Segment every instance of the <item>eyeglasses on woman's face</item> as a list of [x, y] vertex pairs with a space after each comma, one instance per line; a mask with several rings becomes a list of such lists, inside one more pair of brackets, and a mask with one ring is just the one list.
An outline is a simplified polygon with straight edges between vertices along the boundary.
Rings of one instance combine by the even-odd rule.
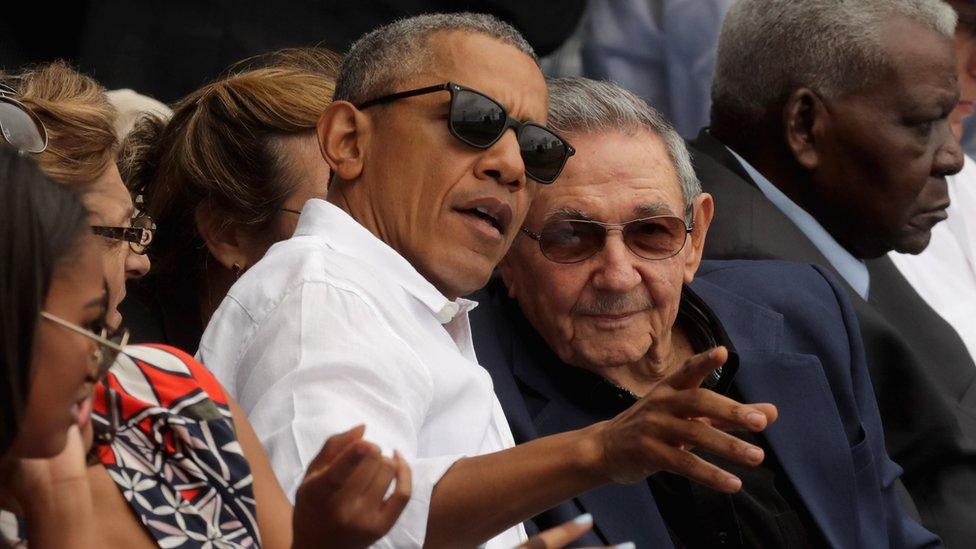
[[156, 225], [150, 216], [146, 215], [140, 215], [133, 219], [130, 226], [125, 227], [115, 226], [92, 226], [92, 231], [97, 235], [105, 237], [128, 242], [130, 248], [135, 254], [143, 255], [147, 253], [148, 249], [152, 242], [156, 228]]
[[42, 311], [41, 316], [45, 319], [96, 342], [98, 346], [92, 357], [98, 364], [98, 370], [95, 382], [101, 381], [104, 385], [106, 420], [102, 422], [96, 422], [95, 441], [99, 444], [110, 444], [114, 439], [119, 426], [118, 395], [108, 386], [107, 373], [120, 354], [126, 354], [124, 347], [128, 344], [129, 332], [125, 329], [119, 329], [113, 333], [102, 323], [97, 333], [63, 319], [46, 311]]
[[577, 219], [557, 220], [546, 223], [538, 233], [521, 228], [522, 232], [538, 242], [543, 256], [552, 261], [559, 263], [575, 263], [585, 261], [603, 249], [609, 232], [620, 231], [625, 244], [630, 251], [639, 257], [650, 260], [666, 259], [672, 257], [680, 252], [693, 228], [693, 223], [689, 225], [681, 217], [670, 215], [662, 215], [638, 219], [618, 224], [604, 223], [596, 221]]
[[498, 102], [483, 93], [451, 82], [382, 96], [358, 104], [357, 108], [362, 109], [411, 97], [443, 91], [450, 91], [450, 109], [447, 122], [449, 131], [455, 138], [470, 146], [480, 149], [488, 149], [498, 141], [510, 127], [515, 130], [526, 175], [540, 183], [549, 184], [557, 179], [569, 157], [576, 153], [574, 148], [561, 137], [545, 126], [532, 122], [523, 122], [512, 118]]

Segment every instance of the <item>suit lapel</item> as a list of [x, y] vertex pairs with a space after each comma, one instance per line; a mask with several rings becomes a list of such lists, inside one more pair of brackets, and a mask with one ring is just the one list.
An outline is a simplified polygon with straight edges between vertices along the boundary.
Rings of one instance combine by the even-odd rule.
[[[745, 402], [770, 402], [778, 407], [779, 419], [763, 433], [770, 447], [810, 514], [832, 546], [845, 547], [857, 546], [856, 517], [853, 464], [846, 434], [836, 407], [828, 381], [819, 360], [815, 355], [781, 352], [782, 316], [706, 282], [700, 281], [692, 285], [721, 319], [739, 356], [739, 369], [735, 378], [735, 385]], [[765, 334], [763, 339], [756, 338], [756, 334]]]
[[[600, 538], [601, 543], [610, 544], [632, 541], [639, 547], [669, 548], [673, 546], [666, 527], [646, 481], [632, 484], [609, 484], [589, 491], [573, 499], [580, 508], [594, 516], [594, 531]], [[608, 418], [596, 417], [581, 407], [570, 404], [561, 393], [550, 375], [544, 372], [545, 366], [537, 363], [536, 357], [530, 356], [523, 344], [513, 348], [513, 372], [516, 378], [548, 401], [535, 416], [533, 420], [537, 435], [541, 437], [586, 427]]]

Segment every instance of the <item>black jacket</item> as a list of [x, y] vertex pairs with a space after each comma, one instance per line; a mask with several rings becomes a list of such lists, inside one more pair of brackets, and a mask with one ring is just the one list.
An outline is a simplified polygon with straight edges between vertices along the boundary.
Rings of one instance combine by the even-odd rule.
[[[841, 280], [858, 318], [869, 369], [885, 429], [887, 450], [893, 459], [905, 469], [902, 479], [917, 507], [924, 525], [941, 536], [948, 547], [972, 547], [976, 540], [976, 367], [956, 331], [922, 300], [887, 257], [867, 261], [871, 283], [867, 302]], [[817, 264], [837, 274], [812, 242], [764, 196], [739, 163], [720, 142], [704, 130], [690, 143], [695, 169], [705, 191], [713, 195], [717, 210], [706, 240], [705, 255], [706, 259], [783, 259]]]

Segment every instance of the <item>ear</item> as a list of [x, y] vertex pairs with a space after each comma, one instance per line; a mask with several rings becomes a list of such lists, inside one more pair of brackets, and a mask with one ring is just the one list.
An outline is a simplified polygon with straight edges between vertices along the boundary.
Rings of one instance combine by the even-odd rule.
[[240, 227], [235, 224], [227, 222], [225, 216], [209, 203], [205, 202], [198, 205], [194, 212], [196, 227], [210, 254], [223, 266], [230, 271], [236, 263], [241, 268], [248, 268], [243, 236]]
[[804, 168], [808, 170], [815, 170], [819, 164], [819, 158], [817, 137], [821, 134], [820, 130], [826, 122], [828, 113], [820, 97], [812, 90], [808, 88], [801, 88], [794, 91], [787, 100], [783, 113], [783, 119], [785, 138], [786, 143], [797, 162]]
[[320, 151], [331, 170], [332, 176], [345, 181], [355, 181], [363, 171], [364, 145], [371, 129], [370, 118], [347, 101], [335, 101], [328, 106], [318, 119], [316, 128]]
[[701, 193], [693, 202], [692, 207], [694, 224], [687, 244], [688, 248], [685, 252], [684, 259], [684, 283], [691, 283], [702, 259], [707, 232], [714, 215], [714, 201], [711, 195], [707, 193]]

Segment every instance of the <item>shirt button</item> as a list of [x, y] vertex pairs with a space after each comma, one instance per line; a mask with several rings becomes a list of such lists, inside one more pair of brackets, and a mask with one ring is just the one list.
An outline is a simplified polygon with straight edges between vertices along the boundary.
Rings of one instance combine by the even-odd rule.
[[458, 307], [454, 303], [449, 303], [440, 310], [437, 315], [439, 322], [445, 323], [451, 321], [458, 311]]

